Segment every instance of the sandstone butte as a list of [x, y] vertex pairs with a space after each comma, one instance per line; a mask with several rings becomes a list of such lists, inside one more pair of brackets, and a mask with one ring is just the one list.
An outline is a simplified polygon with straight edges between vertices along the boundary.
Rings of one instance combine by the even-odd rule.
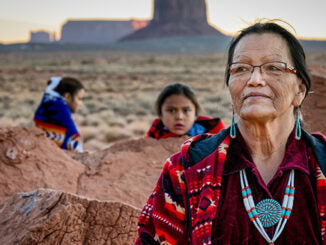
[[[61, 150], [51, 141], [47, 139], [39, 129], [33, 128], [7, 127], [0, 127], [0, 244], [133, 244], [137, 234], [137, 220], [141, 209], [152, 191], [161, 172], [165, 159], [179, 150], [182, 143], [186, 138], [178, 138], [161, 140], [147, 139], [140, 139], [120, 141], [105, 150], [91, 153], [73, 153]], [[303, 112], [306, 129], [311, 132], [321, 132], [326, 134], [326, 102], [325, 98], [326, 78], [326, 67], [316, 65], [308, 67], [312, 80], [312, 93], [307, 97], [303, 107]]]
[[140, 29], [122, 38], [122, 40], [136, 40], [150, 38], [174, 37], [177, 36], [214, 36], [222, 38], [226, 36], [210, 25], [208, 24], [207, 19], [206, 2], [202, 0], [155, 0], [154, 2], [153, 14], [153, 18], [146, 27]]

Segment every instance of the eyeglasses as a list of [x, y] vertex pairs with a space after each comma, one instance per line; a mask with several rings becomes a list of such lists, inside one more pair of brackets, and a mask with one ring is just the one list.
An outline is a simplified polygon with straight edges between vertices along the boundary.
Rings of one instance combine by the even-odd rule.
[[269, 77], [277, 77], [283, 75], [283, 74], [289, 72], [287, 73], [297, 74], [297, 70], [293, 67], [289, 66], [287, 66], [287, 64], [283, 62], [279, 62], [275, 61], [276, 62], [269, 62], [256, 66], [250, 64], [239, 62], [235, 62], [230, 64], [229, 66], [229, 70], [230, 78], [246, 79], [250, 79], [251, 74], [253, 73], [255, 67], [259, 67], [261, 74], [265, 75]]

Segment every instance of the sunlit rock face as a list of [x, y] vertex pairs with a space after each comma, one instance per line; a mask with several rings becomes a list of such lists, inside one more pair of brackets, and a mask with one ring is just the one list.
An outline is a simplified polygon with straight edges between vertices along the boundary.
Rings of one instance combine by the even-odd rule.
[[32, 192], [17, 193], [1, 203], [0, 204], [0, 244], [105, 244], [133, 244], [137, 236], [137, 221], [140, 214], [140, 210], [134, 207], [120, 202], [102, 201], [94, 200], [64, 192], [56, 190], [46, 189], [39, 189]]
[[152, 192], [162, 170], [165, 160], [171, 155], [179, 150], [182, 143], [188, 137], [172, 138], [160, 140], [142, 138], [131, 140], [122, 140], [101, 151], [78, 153], [62, 150], [39, 129], [32, 127], [27, 128], [15, 127], [0, 127], [0, 244], [133, 244], [137, 235], [137, 222], [141, 209]]
[[66, 191], [76, 193], [78, 186], [78, 178], [85, 170], [85, 166], [75, 161], [54, 143], [54, 141], [48, 139], [40, 129], [32, 127], [31, 128], [11, 127], [0, 127], [0, 201], [18, 192], [29, 191], [39, 188], [48, 188]]
[[206, 4], [205, 0], [154, 0], [154, 6], [153, 18], [148, 26], [137, 31], [132, 34], [125, 37], [121, 40], [128, 40], [150, 38], [154, 38], [178, 36], [225, 36], [207, 23]]
[[100, 200], [109, 200], [127, 203], [140, 208], [144, 205], [148, 197], [152, 192], [162, 170], [165, 160], [180, 149], [181, 144], [185, 141], [186, 137], [157, 140], [150, 138], [146, 139], [142, 138], [131, 140], [125, 140], [117, 142], [104, 150], [92, 152], [76, 153], [62, 150], [51, 140], [47, 138], [41, 130], [33, 127], [28, 128], [14, 127], [0, 127], [0, 202], [18, 192], [29, 192], [41, 188], [47, 188], [64, 191]]

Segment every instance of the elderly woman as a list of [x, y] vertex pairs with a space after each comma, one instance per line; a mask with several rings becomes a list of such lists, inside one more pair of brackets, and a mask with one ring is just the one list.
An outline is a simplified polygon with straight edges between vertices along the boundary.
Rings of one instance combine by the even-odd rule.
[[325, 178], [326, 152], [326, 138], [322, 135], [310, 135], [300, 127], [300, 107], [310, 88], [310, 81], [306, 68], [304, 51], [296, 38], [284, 28], [273, 22], [255, 24], [243, 30], [233, 39], [228, 52], [228, 63], [226, 71], [226, 81], [232, 98], [234, 113], [239, 118], [237, 124], [232, 119], [232, 126], [216, 135], [199, 135], [185, 142], [180, 152], [168, 159], [155, 189], [141, 213], [139, 220], [139, 236], [135, 244], [321, 244], [326, 242], [325, 230], [326, 226], [326, 182]]

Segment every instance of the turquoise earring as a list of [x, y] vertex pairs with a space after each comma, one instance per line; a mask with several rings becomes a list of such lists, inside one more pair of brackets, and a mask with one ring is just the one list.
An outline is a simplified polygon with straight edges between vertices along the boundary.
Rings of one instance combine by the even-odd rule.
[[295, 127], [295, 138], [296, 140], [300, 140], [301, 138], [301, 123], [300, 125], [301, 112], [298, 107], [297, 113]]
[[233, 109], [232, 119], [230, 131], [230, 136], [232, 139], [236, 138], [236, 130], [234, 118], [234, 111]]

